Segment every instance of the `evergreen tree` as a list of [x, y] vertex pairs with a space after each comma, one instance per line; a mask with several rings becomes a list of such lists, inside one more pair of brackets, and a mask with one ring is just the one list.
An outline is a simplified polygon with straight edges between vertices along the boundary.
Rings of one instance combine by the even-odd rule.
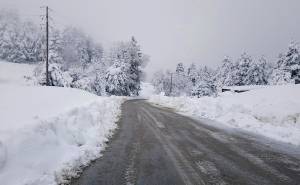
[[147, 57], [143, 55], [140, 49], [140, 47], [137, 43], [136, 39], [133, 36], [125, 51], [125, 59], [128, 64], [129, 62], [130, 67], [129, 68], [130, 79], [129, 86], [130, 92], [132, 96], [138, 96], [139, 94], [140, 89], [141, 91], [140, 83], [142, 76], [142, 71], [141, 69], [142, 65], [148, 61]]
[[124, 73], [126, 73], [126, 77], [127, 92], [128, 96], [138, 96], [141, 89], [140, 86], [140, 82], [143, 76], [142, 68], [148, 61], [148, 57], [141, 52], [140, 47], [134, 37], [133, 36], [130, 42], [122, 43], [120, 43], [111, 51], [110, 58], [114, 60], [115, 59], [122, 61], [126, 66], [125, 68], [124, 66]]
[[213, 96], [215, 95], [217, 91], [214, 79], [214, 74], [212, 70], [205, 66], [205, 67], [200, 69], [200, 75], [197, 81], [197, 82], [196, 86], [193, 87], [192, 92], [192, 96], [200, 97], [203, 96]]
[[290, 73], [291, 78], [293, 81], [293, 82], [297, 84], [300, 83], [300, 58], [299, 47], [297, 43], [293, 42], [292, 42], [289, 47], [284, 59], [285, 60], [279, 61], [279, 68], [283, 70], [284, 72], [289, 73]]
[[196, 66], [193, 62], [189, 67], [188, 70], [187, 74], [191, 83], [192, 86], [194, 87], [196, 85], [197, 77], [198, 79], [198, 74]]
[[255, 82], [258, 85], [267, 85], [268, 83], [268, 79], [269, 79], [272, 68], [272, 67], [266, 60], [264, 56], [263, 56], [258, 60], [260, 61], [256, 64], [258, 67], [258, 72], [257, 72], [258, 74], [256, 79]]
[[178, 63], [176, 69], [176, 73], [179, 74], [183, 74], [185, 72], [183, 63]]
[[256, 63], [252, 62], [249, 68], [248, 73], [248, 74], [245, 79], [246, 85], [266, 85], [268, 81], [268, 74], [267, 67], [267, 63], [264, 57], [263, 57], [258, 61], [260, 62]]
[[233, 77], [235, 70], [234, 65], [230, 58], [227, 55], [222, 62], [222, 63], [221, 67], [218, 68], [216, 78], [217, 76], [217, 86], [221, 87], [224, 86], [230, 86], [234, 85]]
[[235, 67], [234, 66], [233, 80], [233, 85], [241, 86], [246, 85], [251, 85], [251, 78], [249, 78], [249, 71], [251, 67], [252, 64], [253, 66], [253, 62], [252, 59], [248, 54], [244, 53], [238, 60]]
[[288, 83], [295, 84], [299, 84], [300, 82], [300, 58], [299, 47], [297, 43], [293, 42], [289, 45], [289, 46], [288, 50], [286, 54], [280, 54], [279, 56], [279, 60], [277, 61], [277, 65], [273, 71], [271, 75], [269, 80], [269, 84], [275, 85], [288, 84]]
[[63, 56], [62, 54], [63, 50], [63, 46], [62, 42], [63, 42], [61, 37], [61, 33], [57, 30], [53, 30], [52, 34], [50, 35], [49, 42], [49, 59], [50, 63], [56, 63], [63, 64]]
[[107, 71], [105, 79], [106, 79], [106, 92], [110, 94], [110, 95], [123, 96], [130, 96], [131, 94], [128, 82], [130, 77], [128, 71], [129, 65], [122, 61], [122, 59], [121, 59], [117, 61], [107, 70]]
[[173, 96], [188, 95], [190, 94], [190, 89], [192, 83], [189, 78], [189, 77], [185, 72], [184, 66], [183, 63], [178, 63], [176, 67], [175, 73], [172, 74], [173, 79], [172, 82], [172, 94]]

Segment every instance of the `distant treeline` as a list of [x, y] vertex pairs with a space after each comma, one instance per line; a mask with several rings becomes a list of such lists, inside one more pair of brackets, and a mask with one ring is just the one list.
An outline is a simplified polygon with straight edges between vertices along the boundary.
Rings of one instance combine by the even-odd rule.
[[229, 57], [225, 57], [221, 65], [216, 69], [212, 69], [206, 66], [203, 67], [192, 64], [188, 67], [185, 67], [182, 62], [178, 64], [175, 71], [158, 71], [154, 76], [152, 83], [158, 93], [163, 92], [167, 95], [177, 96], [182, 95], [194, 96], [198, 97], [205, 96], [211, 96], [216, 95], [218, 88], [222, 88], [224, 86], [233, 86], [256, 85], [269, 85], [292, 84], [300, 84], [300, 52], [298, 44], [293, 41], [289, 46], [285, 54], [280, 54], [277, 62], [269, 63], [263, 56], [258, 61], [254, 61], [252, 57], [245, 53], [241, 55], [241, 57], [234, 61]]

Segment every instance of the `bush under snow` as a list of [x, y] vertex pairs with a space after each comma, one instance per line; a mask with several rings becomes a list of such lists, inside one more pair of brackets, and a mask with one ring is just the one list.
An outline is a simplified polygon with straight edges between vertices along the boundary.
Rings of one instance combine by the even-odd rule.
[[238, 94], [229, 92], [223, 93], [218, 97], [215, 98], [211, 97], [193, 98], [185, 97], [176, 97], [154, 96], [150, 97], [150, 102], [157, 104], [174, 108], [179, 111], [186, 114], [198, 117], [202, 117], [212, 119], [234, 128], [239, 128], [259, 134], [281, 141], [297, 145], [300, 145], [300, 85], [287, 85], [283, 86], [272, 86]]

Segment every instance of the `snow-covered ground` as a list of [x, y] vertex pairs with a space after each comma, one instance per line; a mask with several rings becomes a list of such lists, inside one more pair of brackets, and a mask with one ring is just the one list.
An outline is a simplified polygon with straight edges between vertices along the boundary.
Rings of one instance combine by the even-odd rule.
[[280, 141], [298, 145], [300, 145], [300, 85], [287, 85], [283, 86], [270, 86], [265, 88], [257, 89], [242, 93], [230, 93], [232, 92], [223, 93], [217, 98], [209, 97], [196, 98], [180, 97], [152, 96], [149, 101], [156, 104], [171, 107], [182, 113], [197, 117], [202, 117], [212, 119], [231, 127], [242, 129], [266, 136]]
[[0, 61], [0, 84], [8, 84], [27, 85], [32, 84], [32, 80], [30, 79], [32, 76], [36, 65], [22, 64], [13, 63], [2, 61]]
[[117, 127], [116, 122], [121, 112], [120, 107], [125, 98], [120, 97], [101, 97], [94, 95], [82, 90], [66, 88], [50, 87], [26, 86], [27, 80], [23, 77], [32, 75], [33, 68], [29, 65], [23, 64], [14, 64], [1, 62], [0, 67], [0, 136], [0, 184], [19, 185], [27, 184], [30, 185], [49, 185], [66, 182], [70, 178], [78, 175], [83, 167], [87, 165], [93, 160], [100, 157], [100, 151], [104, 149], [105, 143], [111, 135], [113, 130]]

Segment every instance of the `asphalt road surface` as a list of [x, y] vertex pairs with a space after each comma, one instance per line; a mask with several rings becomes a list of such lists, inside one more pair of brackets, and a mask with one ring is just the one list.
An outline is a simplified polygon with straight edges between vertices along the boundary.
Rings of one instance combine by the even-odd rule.
[[294, 147], [282, 144], [253, 135], [227, 129], [217, 128], [210, 126], [204, 121], [198, 121], [188, 117], [175, 113], [170, 109], [153, 106], [143, 100], [132, 100], [124, 103], [122, 107], [122, 115], [120, 120], [118, 129], [109, 143], [107, 148], [103, 153], [103, 157], [97, 160], [90, 166], [84, 170], [80, 178], [73, 180], [72, 185], [186, 185], [197, 185], [207, 184], [224, 185], [228, 184], [241, 185], [300, 185], [300, 152], [299, 148]]

